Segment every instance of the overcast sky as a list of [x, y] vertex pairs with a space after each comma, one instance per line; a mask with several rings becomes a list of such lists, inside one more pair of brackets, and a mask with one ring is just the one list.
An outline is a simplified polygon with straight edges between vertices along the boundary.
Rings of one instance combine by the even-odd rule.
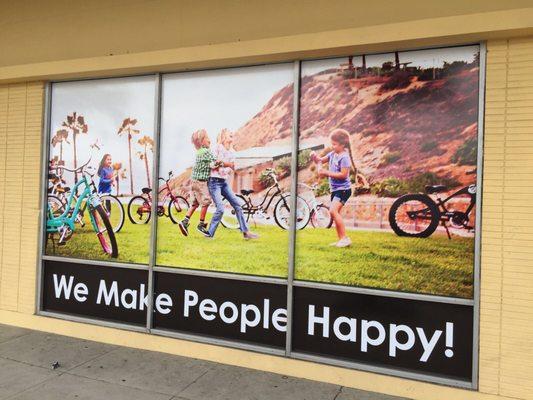
[[[78, 166], [89, 160], [90, 146], [98, 137], [102, 150], [94, 152], [91, 163], [94, 167], [98, 165], [104, 153], [111, 153], [114, 162], [119, 161], [128, 169], [128, 179], [120, 182], [123, 189], [129, 188], [128, 144], [126, 136], [118, 136], [117, 132], [125, 118], [132, 117], [138, 120], [136, 127], [140, 130], [140, 134], [132, 140], [132, 160], [135, 191], [147, 185], [144, 161], [140, 160], [136, 153], [142, 148], [136, 141], [145, 134], [153, 138], [155, 90], [155, 81], [153, 76], [142, 77], [92, 80], [56, 83], [52, 87], [51, 135], [61, 128], [61, 123], [71, 114], [75, 111], [80, 115], [84, 116], [89, 129], [87, 134], [78, 134], [77, 139]], [[73, 164], [73, 157], [72, 138], [68, 137], [71, 145], [63, 144], [63, 156], [66, 166], [72, 168]], [[59, 154], [59, 145], [54, 148], [51, 145], [51, 157]], [[70, 184], [71, 172], [64, 174]]]
[[262, 109], [276, 92], [293, 82], [293, 64], [277, 64], [273, 65], [170, 74], [163, 77], [163, 96], [160, 169], [165, 174], [171, 169], [177, 175], [193, 164], [195, 152], [190, 139], [193, 132], [199, 129], [206, 129], [211, 139], [212, 144], [216, 143], [216, 135], [224, 128], [234, 131], [240, 128]]
[[[468, 46], [421, 50], [399, 52], [400, 62], [411, 62], [410, 66], [426, 68], [433, 67], [442, 67], [444, 62], [463, 61], [472, 62], [475, 56], [479, 51], [479, 46]], [[340, 64], [349, 62], [347, 57], [333, 59], [308, 61], [303, 62], [302, 69], [302, 75], [312, 75], [324, 70], [332, 68], [337, 68]], [[365, 56], [367, 67], [381, 67], [383, 63], [389, 61], [394, 63], [395, 59], [394, 53], [385, 53]], [[362, 57], [357, 56], [352, 60], [356, 66], [362, 66]]]

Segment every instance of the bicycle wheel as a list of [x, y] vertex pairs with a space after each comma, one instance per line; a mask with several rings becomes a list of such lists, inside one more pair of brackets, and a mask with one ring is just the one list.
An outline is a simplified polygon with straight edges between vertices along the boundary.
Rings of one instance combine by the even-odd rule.
[[[65, 203], [62, 199], [57, 196], [53, 195], [48, 195], [47, 202], [47, 220], [52, 220], [50, 219], [58, 218], [62, 215], [65, 210]], [[47, 233], [45, 247], [47, 244], [48, 237], [55, 238], [59, 235], [57, 231], [53, 233]], [[69, 229], [63, 240], [68, 240], [72, 237], [73, 231]]]
[[[223, 216], [221, 220], [221, 224], [226, 228], [231, 229], [239, 229], [240, 226], [234, 209], [226, 198], [223, 198], [224, 212]], [[249, 209], [248, 204], [243, 196], [239, 195], [236, 195], [243, 210], [243, 215], [247, 223], [250, 218], [250, 214], [247, 210]]]
[[65, 209], [65, 205], [63, 201], [58, 197], [54, 195], [48, 195], [48, 200], [47, 198], [48, 206], [48, 216], [51, 217], [55, 218], [59, 217], [63, 213]]
[[105, 253], [113, 258], [118, 257], [118, 248], [115, 236], [106, 211], [102, 205], [98, 205], [97, 207], [90, 207], [90, 213], [92, 225], [95, 231], [102, 248]]
[[123, 206], [121, 202], [116, 196], [109, 194], [104, 194], [100, 196], [103, 206], [106, 211], [111, 225], [115, 233], [119, 232], [123, 226], [125, 218]]
[[168, 209], [168, 214], [172, 222], [176, 224], [183, 219], [187, 212], [189, 208], [189, 204], [186, 199], [180, 196], [177, 196], [169, 202]]
[[133, 224], [147, 224], [151, 217], [151, 202], [146, 198], [142, 196], [134, 196], [128, 204], [128, 216], [130, 220]]
[[422, 194], [407, 194], [397, 199], [392, 205], [389, 212], [389, 223], [394, 232], [399, 236], [426, 238], [430, 236], [437, 228], [440, 220], [440, 213], [436, 204], [429, 196]]
[[331, 228], [333, 223], [333, 219], [329, 211], [329, 208], [322, 204], [319, 204], [316, 209], [311, 212], [311, 223], [313, 227], [318, 228], [327, 228], [325, 229]]
[[[290, 223], [290, 213], [291, 195], [285, 194], [279, 199], [275, 206], [274, 211], [275, 222], [283, 229], [289, 229]], [[303, 229], [309, 223], [311, 211], [308, 204], [301, 196], [297, 196], [296, 225], [296, 229]]]

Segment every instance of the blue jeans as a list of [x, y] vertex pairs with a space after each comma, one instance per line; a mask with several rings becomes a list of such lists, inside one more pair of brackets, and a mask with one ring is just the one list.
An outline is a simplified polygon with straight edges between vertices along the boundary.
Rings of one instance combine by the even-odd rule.
[[211, 177], [208, 182], [208, 189], [211, 197], [216, 206], [216, 210], [211, 220], [210, 225], [208, 230], [211, 237], [213, 237], [222, 218], [224, 212], [223, 197], [227, 199], [227, 200], [234, 209], [240, 228], [241, 232], [247, 232], [248, 228], [243, 213], [240, 200], [233, 192], [230, 186], [225, 179]]

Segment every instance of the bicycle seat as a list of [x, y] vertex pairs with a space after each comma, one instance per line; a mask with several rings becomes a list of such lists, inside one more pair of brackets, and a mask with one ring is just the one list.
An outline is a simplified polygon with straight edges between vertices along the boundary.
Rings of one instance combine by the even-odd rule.
[[244, 190], [244, 189], [240, 191], [241, 194], [245, 196], [249, 195], [255, 192], [254, 190]]
[[430, 194], [442, 192], [447, 190], [447, 187], [444, 185], [426, 185], [425, 188], [426, 193]]
[[142, 188], [142, 193], [144, 194], [148, 194], [153, 190], [150, 188]]

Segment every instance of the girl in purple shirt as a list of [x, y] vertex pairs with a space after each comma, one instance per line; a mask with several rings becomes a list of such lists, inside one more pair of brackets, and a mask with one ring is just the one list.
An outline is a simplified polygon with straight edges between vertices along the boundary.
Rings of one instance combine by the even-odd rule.
[[343, 129], [335, 129], [330, 135], [331, 145], [332, 151], [327, 154], [323, 157], [319, 157], [313, 152], [311, 156], [314, 162], [320, 165], [328, 162], [328, 169], [318, 169], [318, 175], [321, 177], [328, 177], [330, 186], [331, 198], [330, 213], [335, 223], [338, 241], [332, 244], [332, 246], [341, 247], [346, 247], [351, 245], [351, 240], [346, 234], [345, 224], [340, 213], [352, 193], [349, 175], [352, 167], [355, 169], [355, 164], [352, 156], [349, 133]]

